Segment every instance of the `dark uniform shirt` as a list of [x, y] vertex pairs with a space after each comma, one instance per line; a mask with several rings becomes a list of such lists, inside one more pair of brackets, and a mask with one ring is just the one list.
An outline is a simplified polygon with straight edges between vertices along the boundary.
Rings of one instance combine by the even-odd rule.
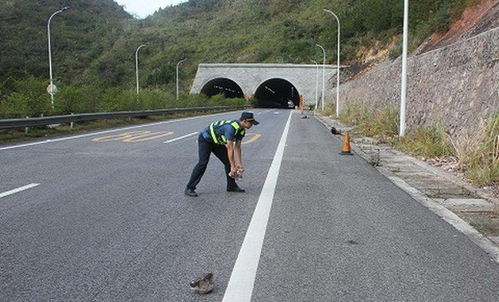
[[[220, 126], [214, 127], [214, 130], [217, 136], [221, 136], [222, 135], [228, 140], [236, 141], [240, 141], [244, 138], [245, 133], [244, 129], [241, 127], [239, 131], [238, 130], [236, 134], [236, 130], [231, 124], [233, 122], [237, 122], [240, 125], [238, 120], [229, 121], [231, 122], [231, 123], [227, 123], [223, 124]], [[203, 130], [201, 134], [205, 140], [209, 141], [210, 142], [214, 142], [211, 136], [210, 131], [210, 125]]]

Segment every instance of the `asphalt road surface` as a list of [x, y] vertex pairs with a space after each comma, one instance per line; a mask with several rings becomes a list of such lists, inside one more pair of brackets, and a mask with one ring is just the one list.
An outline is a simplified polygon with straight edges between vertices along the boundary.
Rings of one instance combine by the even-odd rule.
[[[197, 159], [197, 133], [213, 120], [239, 118], [240, 111], [98, 132], [14, 146], [0, 145], [0, 301], [497, 301], [499, 296], [499, 265], [466, 237], [394, 185], [359, 156], [340, 156], [341, 142], [314, 118], [302, 119], [298, 113], [288, 110], [256, 109], [255, 114], [261, 124], [250, 129], [243, 146], [243, 157], [246, 170], [240, 185], [247, 193], [226, 193], [223, 167], [214, 155], [197, 190], [200, 196], [196, 198], [184, 196], [183, 191]], [[189, 281], [206, 272], [214, 272], [216, 286], [213, 293], [201, 297], [190, 291]]]

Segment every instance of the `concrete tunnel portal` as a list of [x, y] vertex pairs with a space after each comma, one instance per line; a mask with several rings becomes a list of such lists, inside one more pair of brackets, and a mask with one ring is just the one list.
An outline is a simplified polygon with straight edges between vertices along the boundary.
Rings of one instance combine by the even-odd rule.
[[264, 82], [259, 86], [255, 92], [254, 97], [257, 102], [257, 107], [278, 108], [294, 108], [294, 106], [298, 106], [300, 101], [300, 97], [299, 93], [294, 85], [287, 81], [282, 79], [274, 78], [276, 79], [271, 79]]
[[[274, 78], [265, 81], [258, 86], [253, 97], [256, 101], [256, 106], [266, 108], [293, 108], [299, 104], [300, 100], [300, 96], [298, 91], [294, 85], [284, 79]], [[227, 98], [244, 98], [244, 93], [240, 86], [235, 82], [226, 78], [217, 78], [209, 81], [203, 86], [200, 92], [208, 96], [212, 96], [221, 94]]]
[[205, 84], [201, 90], [201, 93], [206, 95], [210, 97], [219, 94], [223, 94], [225, 98], [244, 98], [244, 94], [240, 86], [235, 82], [229, 79], [225, 78], [217, 78], [212, 80]]

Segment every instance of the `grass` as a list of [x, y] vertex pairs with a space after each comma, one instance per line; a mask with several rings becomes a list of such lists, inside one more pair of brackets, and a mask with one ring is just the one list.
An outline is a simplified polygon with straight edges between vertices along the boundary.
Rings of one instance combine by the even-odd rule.
[[[364, 136], [376, 138], [381, 143], [388, 143], [401, 150], [414, 156], [430, 158], [454, 156], [458, 158], [458, 169], [475, 184], [483, 186], [499, 186], [499, 112], [491, 116], [486, 123], [482, 123], [476, 132], [464, 131], [453, 139], [447, 135], [443, 126], [439, 125], [432, 127], [419, 127], [409, 132], [402, 138], [398, 138], [398, 110], [393, 107], [370, 109], [358, 102], [350, 102], [339, 117], [341, 122], [354, 127], [355, 131]], [[327, 106], [323, 114], [331, 115], [334, 111], [334, 105]]]
[[499, 113], [495, 113], [488, 121], [480, 124], [477, 131], [472, 133], [469, 131], [464, 131], [454, 139], [451, 140], [458, 158], [458, 167], [465, 175], [475, 183], [482, 185], [495, 185], [499, 186]]
[[368, 107], [356, 102], [351, 102], [346, 108], [342, 114], [340, 114], [340, 122], [350, 125], [355, 125], [358, 132], [365, 136], [373, 137], [383, 142], [388, 142], [397, 134], [398, 124], [398, 109], [394, 107], [388, 107], [378, 108], [374, 110], [370, 110]]
[[439, 124], [437, 127], [425, 128], [420, 127], [401, 138], [394, 143], [397, 148], [416, 156], [430, 158], [446, 156], [452, 156], [454, 152], [453, 148], [447, 137], [443, 127]]

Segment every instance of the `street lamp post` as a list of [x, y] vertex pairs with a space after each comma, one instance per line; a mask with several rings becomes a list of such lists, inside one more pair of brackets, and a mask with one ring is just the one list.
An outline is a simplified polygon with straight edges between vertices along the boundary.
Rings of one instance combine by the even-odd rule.
[[321, 45], [317, 44], [315, 45], [319, 47], [322, 49], [323, 55], [323, 67], [322, 84], [322, 88], [321, 107], [322, 111], [324, 111], [324, 107], [325, 91], [325, 72], [326, 56], [326, 52], [324, 48]]
[[49, 18], [47, 23], [48, 43], [49, 64], [49, 70], [50, 84], [47, 90], [48, 90], [49, 93], [51, 97], [51, 104], [53, 110], [54, 108], [54, 95], [56, 90], [54, 85], [53, 84], [52, 68], [51, 47], [50, 25], [51, 20], [55, 15], [64, 11], [70, 9], [70, 6], [66, 6], [62, 8], [53, 13]]
[[315, 110], [317, 110], [318, 102], [318, 63], [314, 60], [310, 60], [315, 63], [316, 67], [316, 81], [315, 98]]
[[147, 45], [145, 44], [141, 44], [137, 49], [135, 53], [136, 69], [136, 87], [137, 99], [137, 103], [139, 103], [139, 77], [138, 60], [138, 53], [141, 48]]
[[339, 100], [340, 80], [340, 23], [339, 19], [336, 14], [329, 10], [325, 9], [322, 9], [326, 12], [331, 14], [336, 18], [338, 26], [337, 37], [337, 76], [336, 97], [336, 116], [338, 119], [339, 115]]
[[406, 124], [406, 105], [407, 83], [407, 57], [408, 39], [409, 7], [409, 0], [404, 0], [404, 12], [403, 35], [403, 40], [402, 63], [401, 86], [400, 116], [400, 124], [399, 137], [405, 136]]
[[181, 60], [176, 64], [176, 100], [180, 99], [179, 98], [179, 65], [185, 61], [187, 59], [185, 58]]

